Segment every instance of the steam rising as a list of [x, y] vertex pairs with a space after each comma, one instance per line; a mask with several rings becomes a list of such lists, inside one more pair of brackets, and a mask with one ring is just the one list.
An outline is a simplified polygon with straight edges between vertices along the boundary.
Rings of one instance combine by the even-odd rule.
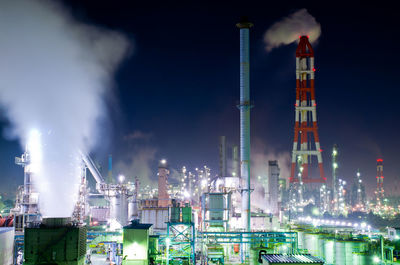
[[311, 14], [309, 14], [307, 10], [303, 8], [286, 17], [272, 25], [267, 31], [264, 35], [264, 41], [266, 44], [266, 50], [269, 52], [274, 48], [278, 47], [282, 45], [286, 45], [296, 41], [300, 35], [305, 35], [309, 36], [309, 40], [311, 43], [316, 41], [319, 37], [321, 33], [321, 26]]
[[78, 154], [79, 150], [87, 153], [94, 147], [99, 136], [97, 122], [103, 117], [105, 105], [104, 98], [109, 92], [112, 81], [112, 77], [119, 63], [126, 54], [129, 47], [128, 41], [118, 33], [82, 24], [76, 21], [58, 4], [53, 1], [33, 0], [0, 0], [0, 7], [0, 103], [12, 126], [12, 136], [18, 138], [23, 149], [27, 144], [32, 156], [35, 188], [40, 192], [40, 209], [43, 216], [62, 217], [71, 215], [77, 198], [77, 189], [80, 179], [81, 162]]
[[[251, 194], [251, 201], [253, 209], [254, 207], [259, 209], [266, 210], [266, 205], [264, 196], [266, 191], [263, 187], [263, 182], [267, 181], [268, 171], [268, 161], [273, 160], [277, 160], [280, 170], [280, 177], [288, 179], [290, 175], [290, 161], [291, 161], [289, 152], [276, 152], [268, 147], [260, 138], [255, 138], [252, 145], [251, 154], [251, 158], [252, 162], [251, 166], [252, 170], [252, 177], [251, 181], [253, 186], [255, 190]], [[260, 179], [257, 177], [260, 176]]]

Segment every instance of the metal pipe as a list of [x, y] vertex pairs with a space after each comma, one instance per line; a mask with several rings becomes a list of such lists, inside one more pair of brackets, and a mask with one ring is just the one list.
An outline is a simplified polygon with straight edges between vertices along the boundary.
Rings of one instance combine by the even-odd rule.
[[108, 159], [108, 183], [113, 183], [112, 165], [112, 156], [113, 155], [109, 154]]
[[101, 174], [100, 172], [95, 165], [95, 164], [92, 159], [91, 159], [89, 155], [84, 155], [86, 154], [81, 153], [82, 159], [89, 170], [95, 179], [98, 185], [99, 184], [105, 184], [104, 179]]
[[219, 147], [220, 159], [220, 177], [225, 178], [227, 175], [226, 168], [226, 137], [224, 136], [220, 136], [220, 143]]
[[239, 165], [238, 150], [238, 146], [236, 145], [235, 144], [232, 148], [232, 159], [233, 163], [232, 168], [232, 176], [235, 177], [239, 177]]
[[250, 202], [250, 111], [251, 107], [250, 100], [250, 81], [249, 66], [250, 62], [249, 57], [249, 29], [254, 25], [248, 21], [247, 18], [243, 17], [240, 22], [235, 25], [240, 29], [240, 101], [239, 105], [240, 115], [240, 160], [242, 184], [242, 216], [243, 226], [246, 231], [251, 231], [250, 222], [250, 209], [251, 211]]

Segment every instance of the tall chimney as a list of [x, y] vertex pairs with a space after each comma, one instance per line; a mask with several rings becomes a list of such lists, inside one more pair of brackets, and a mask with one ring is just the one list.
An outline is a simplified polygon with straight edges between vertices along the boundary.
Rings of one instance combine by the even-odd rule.
[[113, 155], [109, 154], [108, 159], [108, 175], [107, 179], [109, 183], [113, 183], [112, 167], [112, 156]]
[[158, 207], [166, 207], [170, 206], [170, 198], [168, 192], [168, 183], [169, 171], [167, 162], [164, 158], [159, 162], [158, 169]]
[[251, 107], [250, 100], [250, 91], [249, 68], [250, 61], [249, 58], [249, 30], [253, 25], [246, 17], [242, 17], [240, 22], [235, 25], [240, 29], [240, 101], [239, 105], [240, 115], [240, 163], [241, 171], [242, 193], [242, 216], [243, 228], [250, 233], [251, 228], [250, 221], [250, 209], [251, 211], [250, 202], [250, 111]]
[[220, 170], [220, 177], [225, 178], [227, 174], [226, 159], [226, 137], [224, 136], [220, 136], [219, 139], [220, 141], [219, 146], [220, 164], [219, 162]]
[[384, 192], [383, 183], [384, 179], [383, 172], [383, 159], [377, 159], [377, 177], [376, 175], [377, 183], [377, 189], [376, 194], [377, 204], [381, 205], [383, 204], [384, 196]]
[[235, 144], [232, 148], [232, 176], [235, 177], [239, 177], [239, 161], [238, 146], [236, 145]]

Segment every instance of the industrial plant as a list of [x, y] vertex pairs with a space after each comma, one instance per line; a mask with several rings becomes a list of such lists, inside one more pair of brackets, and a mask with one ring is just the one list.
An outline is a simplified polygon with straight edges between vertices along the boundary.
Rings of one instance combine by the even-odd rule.
[[[172, 168], [167, 157], [159, 159], [158, 167], [152, 169], [152, 173], [157, 179], [153, 186], [143, 185], [141, 176], [129, 176], [113, 173], [113, 156], [109, 155], [106, 175], [102, 173], [101, 165], [85, 150], [76, 150], [78, 156], [65, 163], [74, 163], [78, 161], [76, 197], [64, 200], [74, 201], [73, 211], [70, 216], [51, 215], [42, 208], [46, 187], [36, 185], [39, 179], [45, 184], [38, 168], [47, 161], [41, 154], [43, 132], [34, 129], [27, 138], [25, 152], [15, 158], [15, 164], [21, 166], [21, 178], [24, 184], [18, 188], [13, 206], [7, 211], [1, 213], [0, 226], [0, 263], [6, 265], [73, 265], [96, 264], [131, 265], [262, 264], [335, 264], [340, 265], [395, 264], [400, 252], [398, 243], [400, 229], [389, 224], [400, 210], [388, 202], [384, 187], [384, 161], [380, 157], [375, 161], [377, 169], [375, 198], [368, 198], [364, 184], [367, 180], [359, 169], [354, 168], [353, 183], [348, 183], [337, 173], [342, 162], [340, 145], [335, 145], [325, 152], [330, 154], [330, 161], [323, 161], [321, 144], [325, 140], [319, 134], [317, 114], [318, 84], [316, 80], [318, 73], [315, 63], [316, 56], [309, 35], [300, 35], [296, 41], [297, 48], [291, 55], [295, 63], [293, 74], [296, 78], [293, 92], [295, 117], [288, 124], [294, 127], [294, 135], [287, 137], [287, 141], [294, 144], [291, 153], [290, 175], [283, 175], [281, 171], [282, 164], [276, 159], [264, 161], [266, 176], [255, 177], [252, 171], [251, 144], [251, 113], [253, 106], [250, 90], [250, 36], [254, 25], [244, 16], [236, 25], [240, 47], [237, 67], [240, 67], [238, 108], [240, 138], [237, 142], [222, 135], [218, 138], [219, 146], [214, 146], [220, 157], [211, 158], [218, 161], [219, 168], [215, 173], [206, 164], [195, 168], [180, 165], [179, 178], [176, 182], [171, 181]], [[384, 226], [374, 223], [371, 216], [378, 216], [387, 221]], [[62, 199], [56, 196], [52, 199], [59, 202], [58, 207], [63, 208]], [[325, 173], [328, 167], [332, 175]]]

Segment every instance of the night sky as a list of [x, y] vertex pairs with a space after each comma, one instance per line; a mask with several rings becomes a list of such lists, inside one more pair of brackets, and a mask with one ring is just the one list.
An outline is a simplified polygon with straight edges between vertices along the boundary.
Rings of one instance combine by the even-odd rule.
[[[107, 155], [112, 152], [116, 173], [150, 175], [154, 180], [158, 160], [165, 157], [176, 170], [184, 165], [191, 169], [205, 164], [218, 174], [218, 135], [227, 135], [228, 146], [239, 143], [239, 112], [236, 106], [239, 96], [239, 31], [235, 26], [241, 16], [246, 15], [255, 25], [251, 32], [251, 96], [255, 106], [252, 110], [251, 123], [252, 145], [255, 155], [288, 157], [292, 147], [294, 122], [295, 80], [295, 44], [280, 47], [267, 54], [263, 40], [264, 32], [276, 21], [301, 8], [306, 8], [322, 26], [322, 36], [314, 46], [316, 61], [316, 96], [319, 131], [326, 174], [331, 181], [330, 158], [331, 147], [336, 143], [339, 148], [339, 176], [350, 182], [359, 168], [370, 192], [376, 185], [376, 158], [384, 158], [385, 189], [389, 193], [399, 193], [397, 182], [400, 176], [398, 153], [400, 149], [399, 133], [398, 80], [400, 67], [398, 11], [392, 6], [382, 5], [350, 4], [325, 6], [326, 2], [258, 2], [242, 1], [238, 3], [215, 1], [164, 1], [160, 2], [140, 1], [63, 1], [78, 20], [119, 31], [127, 36], [133, 43], [132, 55], [124, 61], [115, 77], [114, 97], [109, 99], [110, 122], [104, 124], [103, 139], [93, 155], [103, 166], [105, 173]], [[0, 139], [0, 191], [8, 191], [23, 183], [23, 171], [14, 162], [14, 157], [20, 155], [22, 151], [17, 141], [10, 141], [3, 135]], [[134, 169], [130, 164], [134, 160], [147, 165]], [[8, 120], [2, 116], [1, 131], [8, 127]]]

